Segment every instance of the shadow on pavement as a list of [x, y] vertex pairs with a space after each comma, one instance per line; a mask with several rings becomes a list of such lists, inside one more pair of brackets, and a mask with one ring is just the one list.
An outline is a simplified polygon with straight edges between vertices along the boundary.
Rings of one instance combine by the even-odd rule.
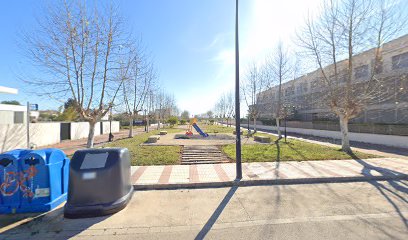
[[[11, 235], [10, 239], [13, 239], [12, 235], [22, 233], [31, 235], [31, 237], [48, 236], [55, 238], [62, 239], [67, 239], [73, 237], [92, 226], [110, 217], [111, 215], [104, 216], [100, 217], [91, 218], [73, 219], [68, 219], [64, 218], [63, 207], [59, 207], [53, 211], [41, 214], [20, 214], [12, 215], [17, 221], [11, 222], [6, 226], [2, 226], [0, 233], [2, 235]], [[25, 218], [28, 220], [18, 223], [16, 222]], [[16, 223], [15, 227], [11, 224]]]
[[[408, 189], [407, 185], [400, 181], [396, 180], [388, 180], [387, 182], [393, 187], [391, 189], [378, 181], [369, 181], [368, 183], [372, 184], [381, 194], [393, 207], [398, 214], [407, 229], [408, 229], [408, 219], [403, 215], [401, 211], [397, 205], [390, 197], [387, 193], [388, 193], [394, 196], [407, 204], [408, 204], [408, 200], [399, 194], [399, 192], [408, 193]], [[348, 153], [355, 161], [363, 166], [361, 173], [365, 176], [370, 177], [374, 176], [370, 171], [375, 171], [379, 172], [383, 176], [388, 176], [403, 175], [404, 173], [389, 169], [372, 165], [365, 161], [359, 158], [353, 153]]]
[[224, 198], [214, 212], [200, 231], [195, 238], [196, 240], [200, 240], [203, 239], [210, 230], [221, 214], [233, 196], [237, 190], [238, 188], [238, 186], [232, 186]]

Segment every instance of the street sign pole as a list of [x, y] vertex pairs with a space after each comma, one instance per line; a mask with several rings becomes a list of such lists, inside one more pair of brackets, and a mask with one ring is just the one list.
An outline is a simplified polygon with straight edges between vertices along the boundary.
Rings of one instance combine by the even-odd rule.
[[27, 114], [26, 118], [27, 124], [26, 122], [27, 129], [26, 134], [27, 132], [27, 149], [30, 149], [30, 130], [29, 132], [30, 126], [30, 104], [31, 103], [27, 102]]
[[235, 31], [235, 104], [236, 136], [236, 179], [238, 180], [242, 179], [241, 153], [241, 143], [240, 116], [240, 99], [239, 76], [239, 50], [238, 27], [238, 0], [236, 0], [236, 4]]

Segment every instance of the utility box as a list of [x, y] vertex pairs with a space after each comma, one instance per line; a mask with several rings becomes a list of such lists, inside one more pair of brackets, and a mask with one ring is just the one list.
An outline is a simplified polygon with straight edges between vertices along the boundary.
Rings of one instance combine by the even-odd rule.
[[68, 195], [68, 199], [64, 211], [65, 217], [70, 218], [91, 217], [111, 214], [119, 211], [127, 205], [131, 198], [133, 192], [133, 188], [130, 179], [131, 175], [130, 170], [130, 157], [128, 149], [124, 148], [105, 148], [101, 149], [85, 149], [76, 151], [71, 161], [70, 168], [70, 178]]
[[[1, 155], [2, 162], [5, 163], [12, 157], [7, 156], [15, 156], [13, 171], [7, 171], [7, 166], [5, 173], [2, 174], [3, 180], [1, 186], [3, 200], [1, 204], [4, 208], [4, 213], [14, 213], [43, 212], [50, 211], [65, 201], [67, 196], [68, 184], [69, 161], [64, 152], [58, 149], [51, 148], [39, 150], [15, 150]], [[3, 195], [7, 195], [8, 199]]]

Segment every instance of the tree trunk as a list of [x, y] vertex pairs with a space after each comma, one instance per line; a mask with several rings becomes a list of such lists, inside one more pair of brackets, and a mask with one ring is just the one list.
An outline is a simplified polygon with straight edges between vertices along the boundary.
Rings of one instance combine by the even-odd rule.
[[279, 140], [280, 138], [281, 140], [282, 136], [280, 128], [280, 119], [278, 118], [276, 118], [276, 122], [278, 137]]
[[94, 144], [95, 127], [96, 123], [97, 122], [90, 121], [89, 124], [89, 130], [87, 142], [87, 148], [93, 148]]
[[339, 116], [340, 125], [342, 137], [342, 151], [346, 152], [347, 153], [352, 153], [352, 151], [350, 145], [348, 131], [348, 125], [349, 119], [343, 116]]
[[133, 119], [132, 117], [129, 121], [129, 133], [128, 137], [131, 138], [133, 137]]
[[256, 120], [255, 116], [253, 119], [254, 125], [254, 133], [256, 133], [257, 129]]

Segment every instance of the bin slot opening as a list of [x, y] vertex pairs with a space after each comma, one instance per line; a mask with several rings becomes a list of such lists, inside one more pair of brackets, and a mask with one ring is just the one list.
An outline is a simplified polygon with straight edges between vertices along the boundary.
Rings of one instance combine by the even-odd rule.
[[13, 162], [11, 161], [13, 160], [11, 160], [7, 158], [4, 158], [0, 160], [0, 165], [4, 166], [2, 167], [6, 167]]
[[25, 164], [32, 165], [40, 164], [39, 163], [39, 159], [37, 159], [33, 157], [30, 158], [26, 159], [25, 160]]
[[106, 164], [109, 153], [107, 152], [103, 153], [86, 153], [83, 161], [80, 168], [82, 170], [91, 169], [104, 168]]

